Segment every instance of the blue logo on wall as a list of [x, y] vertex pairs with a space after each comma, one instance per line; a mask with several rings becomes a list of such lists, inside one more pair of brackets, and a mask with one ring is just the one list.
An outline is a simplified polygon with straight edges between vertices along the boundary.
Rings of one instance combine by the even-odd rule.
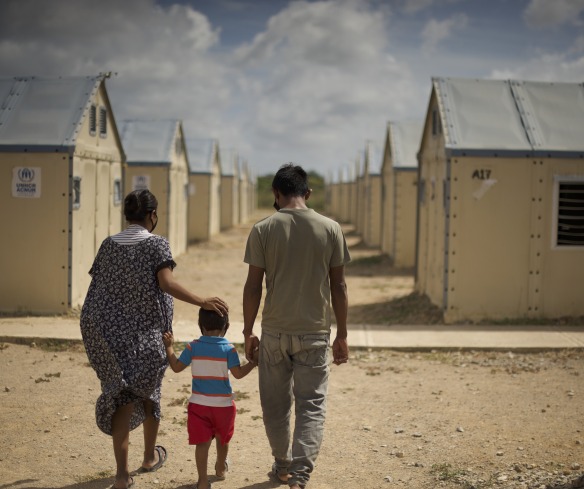
[[23, 182], [28, 183], [33, 181], [35, 176], [35, 171], [29, 168], [22, 168], [18, 170], [18, 176], [20, 181]]

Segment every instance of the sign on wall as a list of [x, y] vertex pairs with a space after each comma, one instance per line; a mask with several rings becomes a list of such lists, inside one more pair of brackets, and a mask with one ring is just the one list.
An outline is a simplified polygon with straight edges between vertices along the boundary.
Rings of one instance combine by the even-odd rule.
[[18, 198], [41, 198], [41, 167], [13, 167], [12, 190], [12, 196]]
[[132, 178], [132, 190], [140, 190], [149, 189], [150, 187], [150, 175], [134, 175]]

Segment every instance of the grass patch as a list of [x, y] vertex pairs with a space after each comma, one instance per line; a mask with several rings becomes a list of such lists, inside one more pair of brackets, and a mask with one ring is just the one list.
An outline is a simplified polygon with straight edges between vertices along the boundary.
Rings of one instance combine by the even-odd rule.
[[250, 395], [246, 392], [234, 391], [233, 395], [234, 401], [237, 401], [250, 398]]

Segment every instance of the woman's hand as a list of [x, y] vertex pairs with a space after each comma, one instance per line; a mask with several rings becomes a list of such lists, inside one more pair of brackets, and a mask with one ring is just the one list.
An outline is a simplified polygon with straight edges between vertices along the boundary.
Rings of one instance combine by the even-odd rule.
[[227, 304], [221, 299], [217, 297], [210, 297], [208, 298], [204, 298], [203, 301], [202, 308], [208, 310], [212, 310], [216, 312], [223, 317], [228, 314], [229, 309]]

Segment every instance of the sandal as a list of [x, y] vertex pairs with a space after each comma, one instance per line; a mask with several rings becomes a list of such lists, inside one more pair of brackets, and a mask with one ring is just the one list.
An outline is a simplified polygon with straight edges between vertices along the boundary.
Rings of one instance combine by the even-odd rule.
[[216, 465], [218, 464], [215, 464], [216, 476], [217, 480], [218, 480], [222, 481], [226, 479], [226, 475], [229, 470], [229, 461], [227, 458], [225, 461], [225, 468], [224, 475], [222, 476], [218, 475], [217, 472]]
[[140, 473], [148, 473], [157, 471], [167, 460], [167, 453], [166, 449], [162, 446], [155, 446], [155, 450], [158, 454], [159, 458], [158, 462], [156, 464], [149, 468], [144, 467], [140, 467], [137, 472]]
[[288, 480], [284, 480], [280, 478], [278, 469], [277, 464], [278, 463], [274, 462], [271, 470], [268, 474], [269, 477], [271, 481], [277, 483], [281, 485], [288, 485]]

